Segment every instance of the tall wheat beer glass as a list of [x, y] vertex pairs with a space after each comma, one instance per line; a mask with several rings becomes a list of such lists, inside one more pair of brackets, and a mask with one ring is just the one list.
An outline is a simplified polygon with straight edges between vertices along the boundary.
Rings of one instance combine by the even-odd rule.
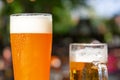
[[105, 44], [77, 44], [72, 43], [71, 45], [70, 43], [70, 80], [108, 80], [108, 75], [106, 63], [107, 63], [107, 45]]
[[51, 56], [52, 38], [52, 18], [51, 14], [39, 13], [27, 13], [25, 14], [14, 14], [10, 16], [10, 36], [12, 52], [13, 65], [14, 71], [14, 76], [15, 80], [49, 80], [50, 72], [50, 60]]

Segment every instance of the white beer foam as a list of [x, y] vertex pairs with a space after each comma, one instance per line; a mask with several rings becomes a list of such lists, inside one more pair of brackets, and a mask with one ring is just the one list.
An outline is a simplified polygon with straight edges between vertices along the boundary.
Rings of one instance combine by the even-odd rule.
[[107, 53], [107, 46], [103, 47], [105, 48], [95, 48], [87, 47], [83, 49], [79, 49], [74, 51], [70, 51], [70, 61], [77, 62], [91, 62], [98, 61], [104, 63], [108, 62], [107, 61], [107, 56], [108, 58]]
[[10, 16], [10, 33], [52, 33], [52, 15], [50, 14], [41, 14], [37, 13], [39, 14], [30, 13], [28, 14], [15, 14]]

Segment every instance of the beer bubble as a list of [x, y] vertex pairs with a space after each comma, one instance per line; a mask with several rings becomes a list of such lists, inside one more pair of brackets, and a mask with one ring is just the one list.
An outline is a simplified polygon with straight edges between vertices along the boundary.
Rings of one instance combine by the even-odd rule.
[[100, 41], [96, 40], [94, 40], [90, 43], [93, 44], [100, 44]]

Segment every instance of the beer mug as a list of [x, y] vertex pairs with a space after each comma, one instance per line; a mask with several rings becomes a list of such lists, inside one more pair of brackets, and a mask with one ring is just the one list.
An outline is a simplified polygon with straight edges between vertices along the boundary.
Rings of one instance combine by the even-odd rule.
[[108, 58], [107, 51], [107, 44], [101, 44], [103, 43], [95, 44], [83, 44], [75, 43], [71, 43], [70, 46], [70, 56], [69, 54], [70, 62], [70, 80], [108, 80], [108, 76], [107, 65], [106, 66], [107, 62], [107, 56]]

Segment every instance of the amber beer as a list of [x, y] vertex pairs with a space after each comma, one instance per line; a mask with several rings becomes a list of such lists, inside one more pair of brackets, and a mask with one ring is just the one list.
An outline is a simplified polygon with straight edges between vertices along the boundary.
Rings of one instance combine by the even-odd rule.
[[13, 65], [14, 71], [14, 76], [15, 80], [49, 80], [50, 78], [50, 62], [51, 56], [52, 38], [52, 16], [49, 14], [42, 14], [34, 13], [31, 13], [27, 14], [14, 14], [10, 16], [10, 36], [12, 52]]
[[106, 63], [107, 63], [107, 48], [106, 44], [71, 44], [70, 47], [70, 80], [108, 80], [108, 75]]

